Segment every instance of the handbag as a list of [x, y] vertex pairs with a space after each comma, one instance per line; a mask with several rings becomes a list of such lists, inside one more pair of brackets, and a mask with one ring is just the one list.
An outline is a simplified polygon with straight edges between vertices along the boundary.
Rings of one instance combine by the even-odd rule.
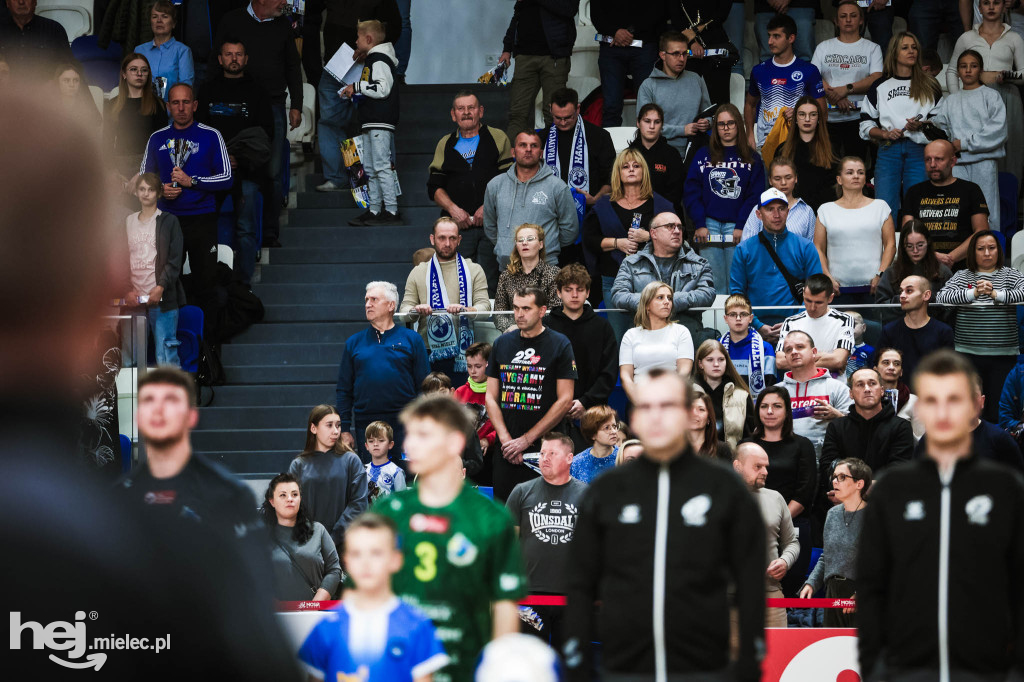
[[782, 263], [774, 247], [762, 231], [759, 233], [758, 238], [761, 243], [766, 249], [769, 255], [783, 276], [797, 305], [802, 304], [805, 284], [792, 276]]
[[299, 565], [290, 549], [279, 541], [275, 540], [275, 544], [285, 552], [293, 566], [299, 573], [311, 591], [311, 598], [317, 593], [317, 587], [314, 587], [302, 567]]

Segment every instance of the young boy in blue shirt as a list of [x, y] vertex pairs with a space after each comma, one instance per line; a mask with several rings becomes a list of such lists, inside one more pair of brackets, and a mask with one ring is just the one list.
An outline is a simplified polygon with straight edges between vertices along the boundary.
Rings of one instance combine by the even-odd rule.
[[345, 591], [342, 604], [328, 612], [307, 637], [297, 655], [312, 678], [320, 680], [413, 681], [430, 680], [449, 660], [430, 620], [418, 610], [400, 600], [391, 589], [391, 578], [402, 567], [403, 557], [397, 546], [397, 528], [391, 519], [372, 513], [367, 513], [355, 518], [346, 531], [343, 561], [354, 587]]
[[730, 359], [738, 372], [747, 383], [754, 399], [765, 387], [776, 383], [775, 350], [772, 344], [765, 342], [759, 333], [750, 327], [753, 318], [751, 302], [744, 294], [732, 294], [725, 301], [725, 320], [730, 330], [719, 339], [729, 353]]

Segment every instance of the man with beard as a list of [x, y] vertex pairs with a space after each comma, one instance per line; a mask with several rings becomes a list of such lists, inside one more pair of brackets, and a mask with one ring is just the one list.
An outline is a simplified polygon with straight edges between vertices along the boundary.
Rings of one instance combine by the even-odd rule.
[[473, 328], [474, 316], [452, 317], [460, 313], [491, 310], [484, 271], [480, 266], [457, 252], [462, 236], [455, 218], [443, 217], [435, 221], [430, 239], [435, 251], [433, 258], [414, 267], [407, 278], [404, 295], [399, 309], [400, 313], [415, 313], [421, 334], [425, 342], [432, 371], [443, 372], [451, 379], [452, 386], [461, 386], [468, 376], [466, 367], [465, 350], [474, 343]]
[[454, 96], [450, 117], [458, 129], [438, 141], [430, 166], [427, 187], [428, 196], [441, 208], [442, 216], [451, 216], [458, 227], [461, 235], [460, 252], [483, 267], [492, 297], [496, 286], [499, 274], [491, 243], [483, 236], [483, 215], [484, 193], [490, 180], [508, 169], [512, 162], [511, 145], [504, 131], [481, 124], [485, 109], [475, 94], [465, 89]]
[[[203, 83], [199, 90], [196, 120], [219, 131], [226, 144], [232, 171], [237, 181], [233, 184], [231, 192], [236, 220], [236, 256], [233, 270], [246, 285], [251, 281], [259, 245], [256, 224], [256, 200], [260, 190], [259, 183], [269, 178], [269, 157], [262, 163], [256, 163], [247, 155], [240, 157], [236, 154], [242, 143], [238, 136], [244, 133], [250, 143], [267, 144], [267, 153], [274, 142], [274, 125], [270, 99], [266, 91], [245, 71], [249, 58], [244, 44], [229, 36], [220, 47], [218, 59], [222, 72]], [[220, 194], [218, 204], [222, 203], [225, 196]]]

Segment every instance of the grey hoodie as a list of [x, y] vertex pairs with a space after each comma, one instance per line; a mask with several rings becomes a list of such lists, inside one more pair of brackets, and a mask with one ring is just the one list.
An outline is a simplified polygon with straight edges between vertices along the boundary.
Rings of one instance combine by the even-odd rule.
[[638, 90], [636, 106], [638, 111], [646, 104], [652, 102], [660, 105], [666, 114], [661, 135], [684, 156], [690, 140], [684, 133], [684, 126], [695, 121], [698, 114], [711, 105], [709, 94], [703, 78], [697, 74], [685, 70], [678, 78], [673, 79], [656, 65], [649, 77], [643, 81]]
[[491, 179], [486, 188], [484, 202], [483, 227], [485, 236], [495, 245], [495, 253], [500, 268], [504, 269], [507, 265], [514, 246], [514, 230], [523, 223], [533, 223], [541, 226], [545, 233], [546, 262], [557, 265], [560, 248], [574, 243], [579, 231], [578, 216], [575, 203], [567, 184], [558, 177], [549, 166], [541, 163], [539, 170], [532, 178], [524, 183], [517, 180], [515, 163], [504, 173]]

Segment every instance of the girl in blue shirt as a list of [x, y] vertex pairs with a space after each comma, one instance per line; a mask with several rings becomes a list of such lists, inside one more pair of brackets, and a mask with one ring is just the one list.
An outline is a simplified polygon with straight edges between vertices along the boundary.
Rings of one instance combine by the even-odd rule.
[[603, 471], [615, 465], [619, 432], [616, 412], [609, 405], [598, 405], [587, 409], [581, 420], [581, 431], [585, 439], [592, 441], [593, 445], [575, 456], [570, 467], [570, 476], [588, 484]]

